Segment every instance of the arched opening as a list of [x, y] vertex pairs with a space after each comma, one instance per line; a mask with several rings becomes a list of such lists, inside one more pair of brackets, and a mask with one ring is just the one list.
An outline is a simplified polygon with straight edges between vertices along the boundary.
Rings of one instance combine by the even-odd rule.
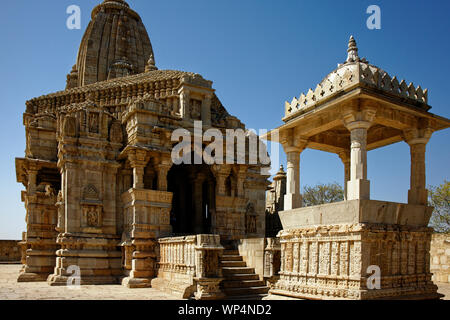
[[215, 179], [208, 165], [183, 165], [174, 165], [168, 173], [168, 190], [173, 193], [173, 197], [171, 215], [171, 223], [174, 235], [183, 235], [207, 233], [211, 233], [211, 229], [213, 218], [215, 211]]

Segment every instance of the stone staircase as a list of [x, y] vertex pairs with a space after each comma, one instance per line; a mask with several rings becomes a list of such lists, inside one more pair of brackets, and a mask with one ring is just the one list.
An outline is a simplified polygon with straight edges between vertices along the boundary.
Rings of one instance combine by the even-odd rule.
[[253, 268], [248, 267], [239, 254], [238, 250], [230, 249], [225, 249], [221, 261], [221, 265], [224, 279], [221, 285], [223, 291], [226, 295], [226, 298], [232, 300], [259, 300], [266, 296], [269, 290], [269, 288], [265, 285], [264, 281], [261, 281]]

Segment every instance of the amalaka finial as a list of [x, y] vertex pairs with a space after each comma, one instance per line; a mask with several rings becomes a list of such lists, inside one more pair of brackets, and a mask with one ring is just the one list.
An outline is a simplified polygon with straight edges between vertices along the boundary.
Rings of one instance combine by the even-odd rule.
[[158, 68], [156, 66], [154, 56], [152, 52], [151, 54], [145, 68], [145, 72], [148, 72], [158, 70]]
[[347, 49], [348, 54], [346, 62], [355, 62], [360, 60], [360, 59], [358, 55], [358, 50], [356, 42], [353, 36], [351, 34], [348, 45], [348, 51]]

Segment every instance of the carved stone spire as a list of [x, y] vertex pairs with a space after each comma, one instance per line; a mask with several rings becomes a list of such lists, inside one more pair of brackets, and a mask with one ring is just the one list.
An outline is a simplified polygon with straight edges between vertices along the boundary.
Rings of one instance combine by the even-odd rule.
[[358, 55], [358, 50], [356, 42], [353, 36], [350, 36], [349, 42], [348, 45], [348, 51], [347, 49], [348, 54], [346, 62], [356, 62], [360, 60], [360, 59]]
[[156, 66], [154, 57], [153, 52], [150, 56], [149, 60], [148, 60], [145, 68], [145, 72], [148, 72], [158, 70], [158, 68]]
[[140, 17], [135, 11], [131, 9], [127, 2], [123, 0], [104, 0], [92, 10], [91, 21], [86, 30], [81, 42], [76, 65], [77, 74], [72, 74], [70, 81], [70, 87], [79, 87], [98, 82], [145, 72], [148, 57], [153, 54], [153, 49], [148, 34]]

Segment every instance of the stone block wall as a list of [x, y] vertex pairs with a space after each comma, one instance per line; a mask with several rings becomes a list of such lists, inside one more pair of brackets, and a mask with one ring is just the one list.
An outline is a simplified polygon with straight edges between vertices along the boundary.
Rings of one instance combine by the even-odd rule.
[[243, 239], [239, 240], [238, 248], [239, 252], [243, 259], [247, 264], [247, 266], [255, 269], [255, 273], [259, 275], [261, 281], [264, 275], [264, 258], [265, 242], [265, 238], [250, 238], [248, 239]]
[[0, 240], [0, 262], [20, 262], [21, 258], [21, 251], [19, 245], [19, 241], [13, 240]]
[[432, 238], [430, 254], [431, 261], [430, 268], [433, 275], [433, 281], [438, 282], [450, 283], [450, 234], [448, 233], [446, 234], [434, 234]]

